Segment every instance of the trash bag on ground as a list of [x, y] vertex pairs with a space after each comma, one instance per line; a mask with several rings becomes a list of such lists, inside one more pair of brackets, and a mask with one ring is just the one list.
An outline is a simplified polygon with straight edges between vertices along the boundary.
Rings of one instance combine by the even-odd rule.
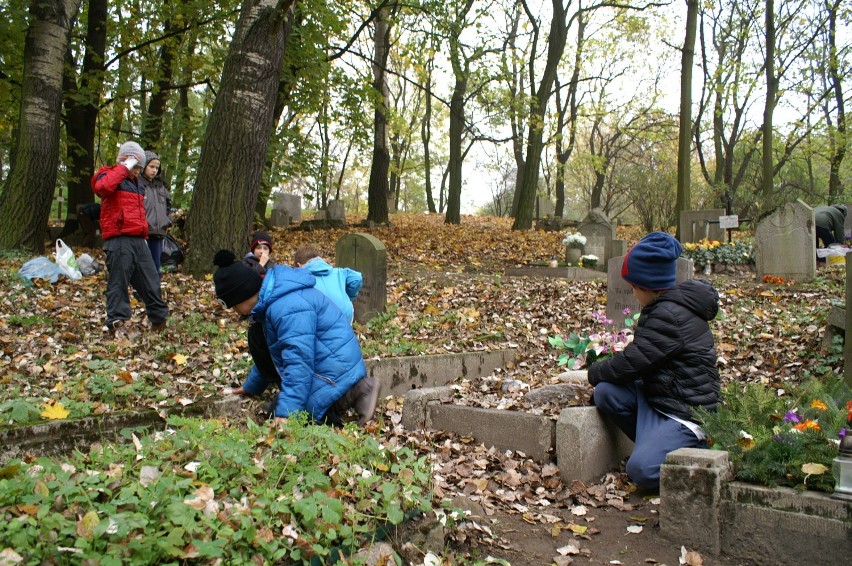
[[26, 262], [19, 271], [20, 276], [29, 280], [39, 278], [48, 279], [51, 283], [55, 283], [58, 279], [60, 275], [65, 275], [64, 271], [56, 264], [46, 257], [40, 256]]
[[103, 265], [86, 253], [83, 253], [77, 260], [77, 264], [81, 272], [85, 276], [89, 276], [94, 275], [103, 270]]
[[184, 260], [184, 253], [180, 245], [174, 237], [170, 234], [166, 234], [162, 244], [161, 263], [161, 267], [166, 267], [172, 269], [176, 269]]
[[61, 239], [57, 239], [55, 257], [57, 264], [66, 275], [73, 280], [77, 280], [83, 277], [78, 265], [73, 250]]

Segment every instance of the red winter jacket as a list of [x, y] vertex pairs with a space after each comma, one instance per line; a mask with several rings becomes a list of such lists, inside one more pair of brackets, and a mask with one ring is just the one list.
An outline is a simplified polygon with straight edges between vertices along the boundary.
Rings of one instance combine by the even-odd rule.
[[106, 240], [118, 236], [133, 236], [148, 239], [148, 224], [144, 204], [145, 189], [141, 184], [137, 183], [137, 179], [129, 177], [129, 171], [122, 163], [111, 166], [102, 166], [92, 178], [91, 185], [94, 192], [101, 198], [102, 204], [100, 223], [102, 238]]

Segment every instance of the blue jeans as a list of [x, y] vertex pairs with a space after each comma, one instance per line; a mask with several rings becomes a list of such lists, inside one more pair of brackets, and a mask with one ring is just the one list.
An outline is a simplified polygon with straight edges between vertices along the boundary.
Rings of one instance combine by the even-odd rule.
[[627, 463], [627, 474], [639, 487], [655, 489], [659, 487], [660, 467], [668, 453], [679, 448], [687, 447], [700, 448], [706, 447], [706, 441], [698, 439], [688, 427], [660, 413], [649, 404], [641, 387], [641, 382], [636, 382], [626, 385], [618, 385], [606, 382], [600, 382], [594, 388], [594, 404], [605, 414], [635, 443], [633, 451]]

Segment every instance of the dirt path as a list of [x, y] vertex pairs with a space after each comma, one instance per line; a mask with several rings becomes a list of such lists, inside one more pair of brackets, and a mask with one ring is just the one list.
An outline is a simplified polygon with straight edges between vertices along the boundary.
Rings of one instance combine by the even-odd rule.
[[[498, 510], [483, 523], [488, 525], [495, 537], [508, 543], [508, 550], [494, 545], [477, 545], [471, 549], [472, 555], [482, 560], [488, 556], [504, 559], [514, 566], [540, 566], [554, 564], [561, 566], [568, 564], [617, 565], [628, 566], [654, 564], [673, 566], [681, 564], [712, 566], [742, 566], [737, 561], [692, 553], [685, 562], [681, 562], [682, 553], [681, 544], [662, 537], [659, 526], [659, 498], [644, 498], [634, 494], [625, 503], [633, 509], [621, 510], [612, 507], [588, 508], [585, 516], [574, 515], [571, 509], [540, 509], [535, 512], [559, 517], [562, 522], [550, 524], [526, 521], [522, 515]], [[584, 534], [576, 534], [564, 527], [572, 523], [580, 527], [589, 527]], [[630, 533], [628, 527], [635, 531], [641, 526], [641, 531]]]

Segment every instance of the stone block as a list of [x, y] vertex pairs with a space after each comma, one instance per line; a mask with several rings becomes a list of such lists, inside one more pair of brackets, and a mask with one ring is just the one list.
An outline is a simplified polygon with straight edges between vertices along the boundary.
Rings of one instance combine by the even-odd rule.
[[758, 280], [762, 280], [765, 275], [778, 276], [802, 282], [812, 281], [816, 274], [815, 231], [814, 210], [800, 199], [778, 209], [758, 223], [755, 230], [755, 267]]
[[698, 548], [716, 555], [720, 554], [722, 547], [721, 533], [722, 513], [721, 509], [722, 485], [732, 477], [727, 452], [689, 448], [682, 448], [669, 453], [661, 468], [660, 493], [661, 497], [660, 516], [661, 533], [668, 538], [689, 548]]
[[450, 387], [439, 387], [419, 389], [413, 389], [407, 392], [404, 397], [402, 416], [402, 424], [405, 429], [413, 431], [427, 428], [428, 415], [429, 405], [444, 402], [448, 402], [454, 397], [454, 390]]
[[562, 411], [556, 424], [556, 455], [560, 476], [566, 484], [573, 480], [580, 480], [584, 482], [593, 482], [614, 468], [632, 451], [632, 443], [612, 422], [607, 419], [594, 407], [571, 407]]
[[472, 407], [457, 405], [432, 405], [428, 407], [427, 426], [431, 429], [450, 431], [466, 436], [471, 436], [486, 446], [504, 450], [520, 451], [538, 462], [545, 463], [552, 461], [555, 436], [554, 422], [548, 417], [513, 411]]

